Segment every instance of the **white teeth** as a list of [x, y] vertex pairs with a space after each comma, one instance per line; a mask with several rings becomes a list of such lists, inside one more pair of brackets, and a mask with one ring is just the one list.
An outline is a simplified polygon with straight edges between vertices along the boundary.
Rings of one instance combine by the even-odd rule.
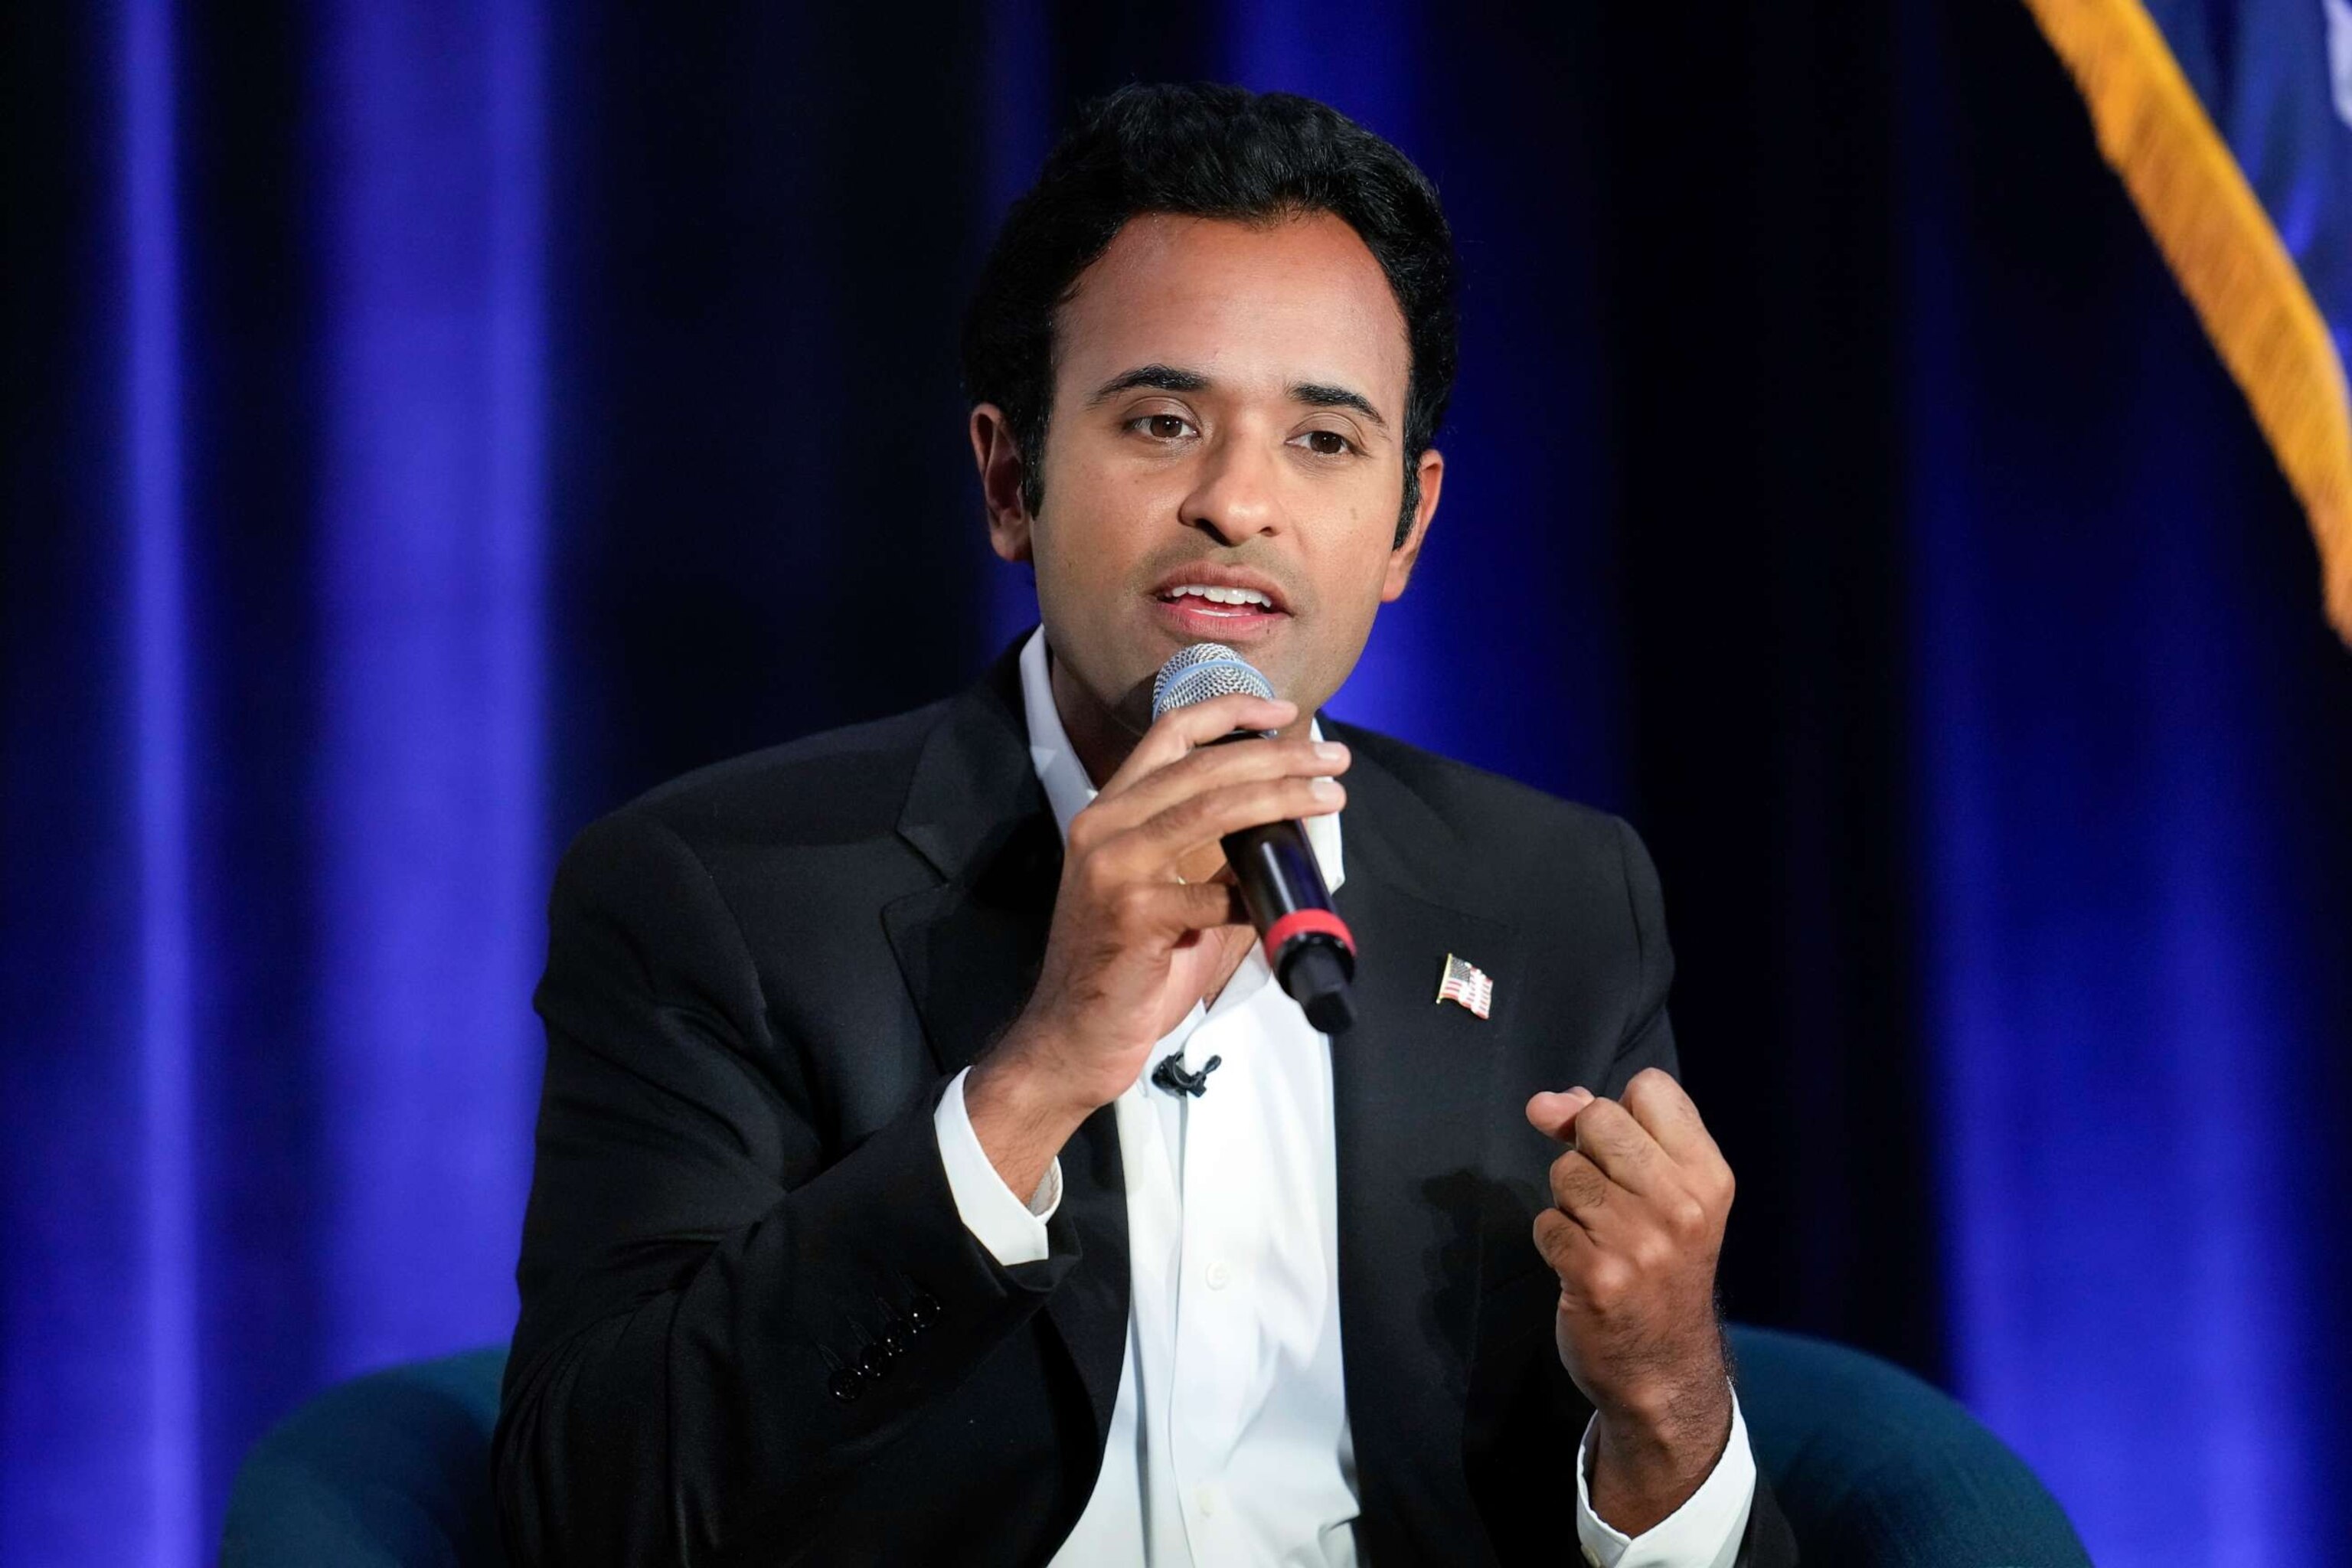
[[1226, 605], [1250, 605], [1272, 608], [1273, 603], [1268, 595], [1255, 590], [1237, 587], [1222, 587], [1194, 584], [1183, 584], [1171, 591], [1170, 598], [1190, 595], [1204, 597], [1213, 603]]

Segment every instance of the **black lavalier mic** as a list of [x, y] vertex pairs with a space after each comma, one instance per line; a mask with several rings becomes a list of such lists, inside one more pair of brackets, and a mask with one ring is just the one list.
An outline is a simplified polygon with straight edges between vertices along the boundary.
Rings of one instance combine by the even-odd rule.
[[[1301, 823], [1286, 820], [1226, 834], [1221, 842], [1254, 924], [1263, 939], [1267, 965], [1317, 1029], [1329, 1036], [1347, 1031], [1354, 1017], [1349, 988], [1355, 964], [1355, 943], [1337, 912]], [[1174, 710], [1242, 691], [1271, 700], [1275, 694], [1265, 678], [1227, 646], [1204, 641], [1181, 649], [1166, 662], [1154, 680], [1153, 721]], [[1248, 738], [1259, 732], [1242, 730], [1224, 739]]]

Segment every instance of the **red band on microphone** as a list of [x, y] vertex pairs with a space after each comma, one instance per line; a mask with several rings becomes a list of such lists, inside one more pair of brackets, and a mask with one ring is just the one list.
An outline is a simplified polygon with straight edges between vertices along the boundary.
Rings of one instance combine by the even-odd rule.
[[1318, 931], [1334, 937], [1353, 955], [1356, 950], [1351, 935], [1343, 921], [1330, 910], [1307, 909], [1295, 910], [1277, 919], [1265, 933], [1264, 951], [1269, 968], [1277, 968], [1277, 955], [1284, 945], [1295, 936]]

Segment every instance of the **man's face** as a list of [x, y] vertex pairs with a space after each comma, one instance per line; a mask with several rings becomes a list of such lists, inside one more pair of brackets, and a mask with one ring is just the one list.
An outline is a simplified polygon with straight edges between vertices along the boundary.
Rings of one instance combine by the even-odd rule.
[[1130, 221], [1087, 271], [1056, 319], [1057, 362], [1039, 514], [1031, 518], [990, 460], [989, 405], [974, 412], [973, 427], [998, 553], [1034, 563], [1040, 605], [1057, 665], [1056, 694], [1130, 731], [1148, 722], [1150, 678], [1177, 649], [1203, 639], [1232, 645], [1307, 715], [1337, 690], [1361, 653], [1378, 606], [1402, 595], [1438, 495], [1443, 459], [1423, 455], [1422, 499], [1404, 545], [1392, 549], [1403, 487], [1402, 437], [1410, 360], [1406, 324], [1377, 260], [1344, 220], [1320, 213], [1262, 226], [1153, 214]]

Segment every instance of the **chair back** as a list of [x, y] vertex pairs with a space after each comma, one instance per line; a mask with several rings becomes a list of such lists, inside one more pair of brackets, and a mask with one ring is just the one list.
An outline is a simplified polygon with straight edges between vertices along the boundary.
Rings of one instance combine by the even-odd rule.
[[1799, 1542], [1807, 1568], [2089, 1568], [2089, 1558], [2056, 1500], [2011, 1448], [1958, 1403], [1907, 1372], [1856, 1350], [1802, 1335], [1736, 1325], [1730, 1331], [1737, 1380], [1753, 1450]]
[[[1755, 1454], [1798, 1538], [1808, 1568], [2088, 1568], [2088, 1558], [2057, 1503], [2013, 1453], [1956, 1403], [1911, 1374], [1858, 1351], [1800, 1335], [1737, 1326], [1730, 1332], [1742, 1402]], [[228, 1511], [222, 1557], [228, 1568], [343, 1568], [348, 1565], [505, 1568], [490, 1492], [489, 1450], [506, 1352], [494, 1347], [387, 1370], [329, 1389], [261, 1439], [239, 1468]]]
[[225, 1568], [505, 1568], [490, 1490], [490, 1446], [507, 1352], [498, 1346], [396, 1367], [341, 1384], [316, 1396], [257, 1442], [239, 1468], [229, 1504], [221, 1553]]

